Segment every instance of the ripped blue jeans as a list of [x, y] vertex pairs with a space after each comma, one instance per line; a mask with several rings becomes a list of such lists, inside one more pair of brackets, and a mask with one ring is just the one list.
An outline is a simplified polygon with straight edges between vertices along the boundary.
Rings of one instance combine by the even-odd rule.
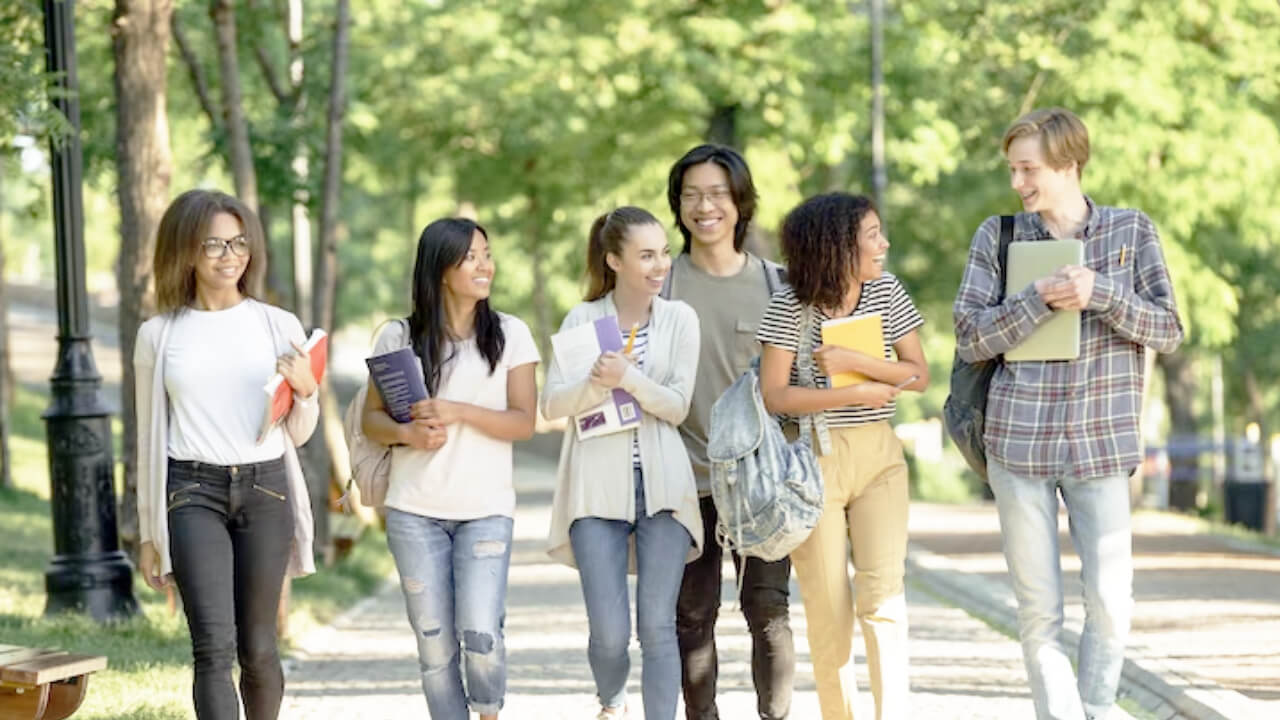
[[432, 720], [468, 720], [469, 710], [481, 714], [497, 714], [502, 707], [506, 684], [506, 662], [503, 630], [513, 522], [509, 516], [492, 516], [466, 521], [436, 519], [388, 508], [386, 519], [387, 540], [400, 577], [408, 616], [417, 640], [422, 684]]

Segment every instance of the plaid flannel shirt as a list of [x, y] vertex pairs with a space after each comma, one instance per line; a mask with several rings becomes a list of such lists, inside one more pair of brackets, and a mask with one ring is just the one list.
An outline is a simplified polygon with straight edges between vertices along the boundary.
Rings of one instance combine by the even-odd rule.
[[[985, 443], [988, 456], [1018, 476], [1043, 479], [1098, 478], [1131, 472], [1141, 461], [1139, 429], [1145, 348], [1167, 353], [1176, 349], [1184, 337], [1155, 225], [1142, 211], [1098, 206], [1086, 197], [1090, 217], [1078, 236], [1084, 243], [1085, 266], [1095, 271], [1095, 283], [1086, 309], [1081, 314], [1080, 356], [1075, 360], [1000, 363], [991, 380], [985, 424]], [[1004, 278], [998, 263], [999, 218], [991, 216], [976, 230], [953, 311], [959, 355], [968, 362], [994, 358], [1015, 346], [1053, 313], [1032, 286], [1011, 291], [999, 305], [996, 300]], [[1015, 218], [1014, 242], [1052, 239], [1038, 213], [1019, 213]]]

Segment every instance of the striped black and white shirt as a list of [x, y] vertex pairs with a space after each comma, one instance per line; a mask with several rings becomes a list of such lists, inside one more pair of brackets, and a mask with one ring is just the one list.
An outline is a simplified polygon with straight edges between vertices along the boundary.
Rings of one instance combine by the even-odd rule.
[[[856, 317], [877, 314], [881, 315], [884, 340], [884, 359], [894, 359], [892, 345], [925, 322], [905, 289], [895, 276], [886, 272], [876, 279], [863, 284], [859, 301], [850, 316]], [[775, 346], [792, 353], [797, 353], [802, 311], [802, 305], [788, 285], [774, 295], [761, 321], [757, 339], [763, 344]], [[897, 405], [891, 402], [879, 409], [858, 405], [829, 409], [824, 412], [829, 427], [844, 427], [860, 425], [891, 418]], [[821, 322], [832, 318], [820, 309], [816, 309], [811, 335], [812, 349], [821, 345]], [[830, 387], [828, 379], [815, 364], [816, 383], [819, 388]], [[791, 385], [801, 385], [794, 359], [791, 370]]]
[[[632, 349], [631, 355], [635, 358], [636, 366], [643, 371], [647, 352], [649, 329], [649, 325], [647, 324], [638, 329]], [[641, 467], [638, 439], [638, 428], [631, 431], [632, 437], [632, 459], [633, 467], [637, 469]], [[622, 340], [624, 348], [630, 333], [630, 327], [622, 331]]]

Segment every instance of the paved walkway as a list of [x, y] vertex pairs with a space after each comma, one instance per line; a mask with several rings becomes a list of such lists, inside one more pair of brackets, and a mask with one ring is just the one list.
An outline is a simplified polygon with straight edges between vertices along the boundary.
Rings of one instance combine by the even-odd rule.
[[[1204, 534], [1198, 522], [1176, 514], [1139, 511], [1134, 516], [1135, 592], [1136, 607], [1125, 675], [1127, 690], [1138, 697], [1146, 691], [1159, 695], [1163, 716], [1242, 720], [1280, 718], [1280, 551], [1228, 537]], [[998, 520], [993, 505], [950, 506], [915, 503], [911, 515], [912, 567], [909, 573], [940, 588], [951, 599], [1008, 628], [1014, 628], [1014, 601], [1001, 551]], [[1083, 618], [1078, 559], [1072, 551], [1064, 510], [1060, 517], [1068, 634], [1078, 634]]]
[[[520, 499], [516, 521], [507, 618], [509, 686], [504, 717], [539, 720], [592, 718], [597, 707], [586, 659], [586, 622], [576, 571], [550, 562], [543, 550], [549, 515], [551, 465], [522, 455], [517, 476]], [[418, 682], [415, 650], [398, 587], [393, 584], [329, 627], [303, 638], [290, 672], [283, 716], [296, 720], [424, 717], [425, 705]], [[908, 591], [911, 617], [913, 717], [934, 719], [1027, 718], [1031, 709], [1018, 645], [990, 627], [914, 586]], [[726, 569], [725, 608], [719, 626], [721, 662], [720, 709], [724, 718], [754, 718], [754, 694], [750, 682], [749, 639], [740, 612], [730, 605], [733, 588]], [[798, 665], [792, 718], [809, 720], [819, 717], [805, 632], [803, 611], [793, 584], [792, 626], [796, 633]], [[874, 718], [859, 638], [860, 695], [857, 716]], [[629, 688], [634, 718], [639, 718], [639, 652], [633, 643], [633, 671]]]

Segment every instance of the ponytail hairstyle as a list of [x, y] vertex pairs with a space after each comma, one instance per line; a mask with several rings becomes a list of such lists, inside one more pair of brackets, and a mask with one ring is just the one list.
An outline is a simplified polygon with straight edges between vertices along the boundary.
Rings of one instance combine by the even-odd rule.
[[[419, 238], [413, 274], [412, 310], [408, 320], [411, 345], [421, 360], [429, 396], [436, 396], [442, 377], [443, 368], [455, 355], [444, 304], [443, 275], [447, 270], [462, 263], [471, 247], [473, 235], [477, 230], [488, 240], [487, 232], [474, 221], [463, 218], [445, 218], [434, 221], [426, 226]], [[499, 316], [484, 299], [475, 306], [474, 325], [477, 348], [488, 363], [492, 376], [503, 353], [505, 341]]]
[[589, 232], [587, 260], [587, 284], [586, 301], [598, 300], [613, 290], [616, 284], [616, 272], [608, 265], [607, 255], [611, 253], [621, 258], [628, 230], [633, 227], [649, 224], [662, 225], [649, 211], [633, 206], [622, 206], [598, 217], [593, 223]]

